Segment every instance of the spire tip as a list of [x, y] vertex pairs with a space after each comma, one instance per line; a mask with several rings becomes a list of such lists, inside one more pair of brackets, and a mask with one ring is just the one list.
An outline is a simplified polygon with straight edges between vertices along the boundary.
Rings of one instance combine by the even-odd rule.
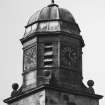
[[54, 0], [52, 0], [52, 4], [54, 4]]

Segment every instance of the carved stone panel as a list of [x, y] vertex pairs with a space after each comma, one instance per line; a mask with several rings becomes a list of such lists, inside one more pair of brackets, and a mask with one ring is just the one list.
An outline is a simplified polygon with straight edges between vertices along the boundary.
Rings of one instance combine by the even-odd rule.
[[34, 46], [33, 47], [25, 49], [24, 52], [24, 59], [23, 57], [24, 62], [23, 67], [24, 71], [28, 70], [32, 70], [36, 68], [37, 64], [37, 48], [38, 47]]
[[64, 44], [61, 44], [61, 65], [65, 67], [70, 69], [71, 68], [76, 68], [78, 65], [78, 48], [77, 48], [74, 46], [67, 44], [68, 45]]

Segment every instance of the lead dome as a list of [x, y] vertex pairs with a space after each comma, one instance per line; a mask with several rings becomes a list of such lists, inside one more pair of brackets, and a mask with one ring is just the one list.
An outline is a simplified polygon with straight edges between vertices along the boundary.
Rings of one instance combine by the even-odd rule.
[[80, 32], [79, 26], [78, 25], [75, 21], [74, 17], [73, 16], [67, 9], [61, 8], [56, 4], [51, 4], [45, 7], [40, 10], [36, 11], [30, 18], [26, 26], [24, 27], [26, 28], [25, 32], [24, 37], [28, 36], [33, 33], [38, 32], [42, 33], [45, 32], [59, 32], [57, 31], [62, 32], [60, 31], [64, 32], [76, 34], [79, 34]]

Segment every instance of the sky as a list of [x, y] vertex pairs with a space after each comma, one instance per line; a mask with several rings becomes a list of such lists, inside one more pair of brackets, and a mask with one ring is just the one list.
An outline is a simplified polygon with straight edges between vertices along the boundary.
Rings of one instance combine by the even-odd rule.
[[[22, 74], [21, 76], [22, 70], [22, 46], [20, 41], [19, 41], [23, 36], [25, 30], [24, 26], [27, 24], [28, 20], [33, 13], [38, 10], [48, 5], [52, 1], [48, 0], [0, 0], [0, 105], [6, 105], [3, 101], [4, 99], [9, 97], [11, 93], [12, 89], [11, 87], [12, 83], [17, 82], [21, 87], [22, 81]], [[86, 85], [87, 81], [91, 79], [95, 81], [94, 87], [96, 94], [104, 95], [105, 97], [105, 82], [104, 84], [105, 76], [105, 26], [105, 0], [55, 0], [55, 4], [56, 3], [61, 7], [68, 9], [73, 15], [81, 30], [81, 34], [85, 42], [85, 46], [83, 49], [83, 80]], [[100, 105], [105, 105], [105, 98], [104, 98], [100, 100]]]

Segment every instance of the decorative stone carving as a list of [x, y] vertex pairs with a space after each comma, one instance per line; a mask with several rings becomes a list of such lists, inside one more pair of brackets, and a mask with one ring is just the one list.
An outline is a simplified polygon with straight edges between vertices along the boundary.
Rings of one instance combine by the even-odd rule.
[[77, 65], [78, 61], [78, 55], [77, 57], [78, 53], [77, 55], [77, 50], [74, 48], [67, 46], [65, 46], [61, 48], [61, 57], [62, 61], [61, 61], [64, 66], [69, 67], [73, 67]]
[[37, 58], [36, 51], [37, 49], [35, 45], [34, 47], [32, 47], [28, 49], [27, 48], [24, 52], [24, 70], [30, 70], [31, 68], [31, 70], [35, 68], [37, 63]]
[[16, 96], [18, 93], [18, 89], [19, 85], [17, 83], [13, 83], [12, 86], [13, 90], [11, 94], [11, 96]]
[[95, 94], [95, 92], [93, 88], [94, 82], [93, 80], [88, 80], [87, 83], [88, 87], [89, 85], [88, 90], [90, 94]]

